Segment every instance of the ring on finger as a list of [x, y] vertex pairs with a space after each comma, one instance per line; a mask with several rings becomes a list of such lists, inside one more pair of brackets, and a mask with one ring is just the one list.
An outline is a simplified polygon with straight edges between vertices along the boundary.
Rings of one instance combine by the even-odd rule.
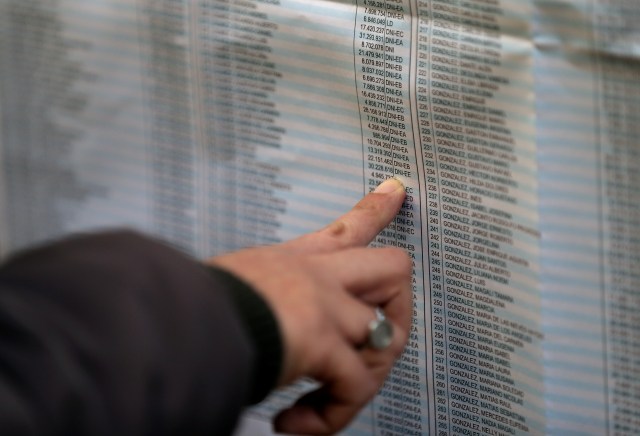
[[381, 350], [385, 349], [391, 345], [393, 338], [393, 326], [390, 321], [387, 320], [382, 309], [378, 308], [376, 310], [376, 318], [369, 323], [368, 345], [369, 347], [377, 350]]

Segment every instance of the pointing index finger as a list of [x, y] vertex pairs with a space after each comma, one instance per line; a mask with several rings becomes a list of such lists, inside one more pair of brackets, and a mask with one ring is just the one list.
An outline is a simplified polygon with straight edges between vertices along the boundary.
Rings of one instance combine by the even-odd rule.
[[378, 186], [375, 191], [367, 195], [361, 200], [348, 212], [321, 230], [303, 236], [285, 244], [296, 251], [310, 253], [323, 253], [350, 247], [366, 246], [391, 222], [398, 212], [405, 198], [405, 189], [401, 182], [394, 178], [390, 178]]

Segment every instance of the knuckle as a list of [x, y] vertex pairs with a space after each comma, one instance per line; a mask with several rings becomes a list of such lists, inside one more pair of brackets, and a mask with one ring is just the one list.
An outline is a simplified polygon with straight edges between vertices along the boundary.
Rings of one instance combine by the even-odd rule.
[[324, 234], [327, 237], [339, 242], [338, 245], [343, 246], [349, 245], [351, 241], [355, 241], [359, 239], [359, 227], [355, 224], [346, 216], [335, 221], [326, 227]]
[[394, 270], [397, 272], [398, 276], [402, 277], [406, 279], [410, 277], [413, 267], [413, 263], [407, 252], [403, 249], [395, 247], [389, 247], [382, 249], [386, 252], [384, 254], [388, 262], [390, 262]]
[[326, 229], [326, 233], [330, 236], [336, 238], [342, 237], [348, 230], [347, 226], [344, 220], [339, 219], [335, 221], [328, 225]]
[[398, 257], [398, 261], [400, 265], [400, 269], [406, 274], [404, 275], [411, 275], [413, 264], [411, 259], [406, 251], [402, 250], [399, 256], [396, 257]]

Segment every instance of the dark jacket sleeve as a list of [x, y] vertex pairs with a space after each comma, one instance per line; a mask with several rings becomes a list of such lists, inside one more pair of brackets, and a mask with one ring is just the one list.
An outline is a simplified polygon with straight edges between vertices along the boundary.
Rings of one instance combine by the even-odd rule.
[[172, 249], [131, 232], [113, 232], [73, 238], [16, 256], [0, 268], [0, 434], [5, 435], [115, 435], [187, 435], [208, 434], [223, 435], [231, 432], [243, 407], [262, 398], [274, 384], [278, 376], [282, 351], [276, 320], [264, 301], [245, 284], [224, 271], [210, 269]]

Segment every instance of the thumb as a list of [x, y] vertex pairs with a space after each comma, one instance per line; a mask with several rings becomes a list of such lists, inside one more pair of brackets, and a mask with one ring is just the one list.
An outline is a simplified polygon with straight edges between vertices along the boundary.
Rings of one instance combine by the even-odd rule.
[[287, 248], [303, 253], [324, 253], [346, 248], [366, 246], [395, 218], [405, 198], [405, 189], [402, 183], [396, 179], [390, 178], [381, 184], [371, 193], [367, 195], [361, 200], [348, 212], [321, 230], [305, 235], [286, 243]]

